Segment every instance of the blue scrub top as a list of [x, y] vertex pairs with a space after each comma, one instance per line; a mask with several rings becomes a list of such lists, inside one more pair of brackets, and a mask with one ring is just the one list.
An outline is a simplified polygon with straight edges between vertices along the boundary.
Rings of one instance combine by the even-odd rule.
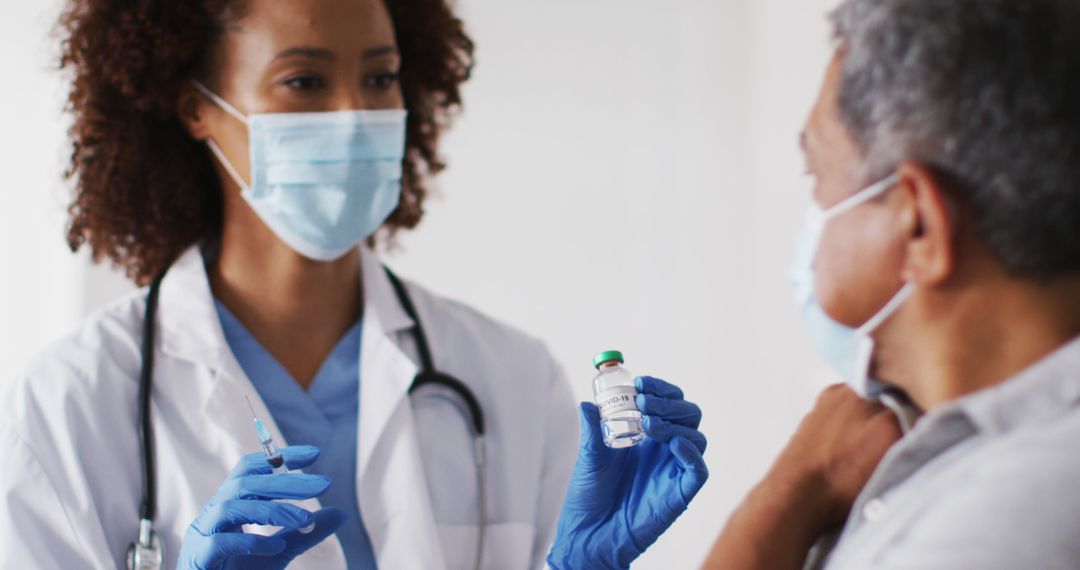
[[306, 471], [328, 475], [333, 483], [320, 499], [322, 506], [336, 506], [348, 513], [348, 519], [337, 532], [349, 569], [376, 569], [373, 550], [362, 521], [357, 493], [357, 444], [358, 430], [360, 345], [362, 321], [353, 326], [336, 345], [321, 366], [307, 391], [301, 386], [220, 301], [214, 300], [227, 342], [238, 362], [265, 402], [275, 422], [289, 444], [314, 444], [321, 448], [319, 459]]

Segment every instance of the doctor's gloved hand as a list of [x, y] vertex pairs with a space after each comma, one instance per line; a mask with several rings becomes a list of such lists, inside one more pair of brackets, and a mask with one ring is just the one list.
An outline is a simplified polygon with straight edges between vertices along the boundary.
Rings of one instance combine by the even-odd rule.
[[[273, 501], [279, 499], [301, 500], [320, 496], [330, 487], [330, 479], [321, 475], [296, 473], [274, 474], [263, 453], [254, 453], [243, 457], [185, 533], [177, 566], [179, 570], [241, 569], [278, 570], [285, 568], [292, 560], [336, 531], [345, 521], [347, 514], [338, 508], [325, 508], [313, 513], [291, 504]], [[288, 469], [298, 469], [311, 465], [320, 454], [316, 446], [289, 446], [281, 450]], [[244, 533], [241, 527], [246, 524], [270, 525], [285, 527], [271, 537]], [[313, 532], [304, 535], [297, 530], [315, 522]]]
[[637, 404], [644, 416], [644, 428], [649, 437], [633, 447], [613, 450], [604, 444], [597, 406], [586, 402], [581, 403], [581, 447], [560, 516], [555, 541], [548, 558], [548, 565], [555, 570], [604, 569], [625, 569], [675, 521], [706, 481], [708, 474], [702, 455], [706, 447], [706, 437], [697, 429], [701, 419], [700, 407], [684, 399], [680, 388], [651, 376], [636, 378]]

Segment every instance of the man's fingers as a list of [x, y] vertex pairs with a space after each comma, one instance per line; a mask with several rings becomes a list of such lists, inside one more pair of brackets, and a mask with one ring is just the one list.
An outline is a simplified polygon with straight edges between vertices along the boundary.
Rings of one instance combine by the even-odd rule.
[[903, 422], [908, 420], [900, 416], [892, 410], [885, 408], [878, 412], [870, 418], [868, 428], [874, 432], [880, 438], [886, 440], [891, 443], [900, 439], [904, 433], [904, 429]]

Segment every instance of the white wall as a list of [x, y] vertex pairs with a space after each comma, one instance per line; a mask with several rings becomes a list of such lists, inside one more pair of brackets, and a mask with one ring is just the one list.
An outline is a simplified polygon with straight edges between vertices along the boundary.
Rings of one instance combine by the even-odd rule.
[[56, 48], [46, 36], [58, 11], [56, 2], [19, 2], [3, 0], [4, 16], [0, 18], [0, 148], [0, 250], [0, 378], [11, 378], [22, 369], [31, 354], [73, 324], [82, 309], [82, 265], [67, 251], [63, 237], [67, 196], [60, 177], [67, 148], [63, 145], [65, 124], [59, 112], [64, 100], [64, 87], [58, 74], [54, 73]]
[[[687, 568], [697, 565], [734, 505], [766, 468], [829, 375], [811, 349], [793, 308], [785, 274], [808, 193], [795, 141], [830, 50], [824, 15], [833, 1], [741, 0], [462, 0], [462, 13], [478, 44], [478, 68], [466, 91], [466, 112], [444, 145], [451, 166], [421, 228], [405, 238], [391, 261], [402, 273], [544, 338], [568, 371], [579, 397], [588, 398], [591, 355], [610, 346], [625, 350], [631, 370], [672, 379], [704, 407], [711, 480], [687, 514], [641, 560], [637, 568]], [[5, 279], [0, 280], [0, 375], [13, 375], [29, 351], [72, 324], [80, 314], [127, 287], [107, 270], [87, 270], [61, 250], [63, 199], [57, 200], [62, 126], [56, 114], [59, 84], [38, 59], [15, 61], [16, 89], [4, 89], [0, 112], [8, 137], [0, 138], [10, 187], [0, 193], [0, 239]], [[17, 12], [2, 19], [3, 58], [40, 44], [48, 23], [34, 3], [10, 3]]]
[[478, 69], [466, 95], [467, 111], [446, 146], [452, 167], [443, 180], [444, 198], [433, 204], [422, 228], [404, 242], [407, 250], [396, 263], [407, 273], [546, 338], [572, 377], [579, 397], [588, 398], [592, 354], [610, 346], [625, 349], [630, 369], [673, 379], [704, 407], [711, 480], [689, 512], [642, 559], [639, 568], [688, 568], [699, 562], [735, 503], [766, 468], [828, 376], [804, 336], [786, 279], [794, 231], [801, 222], [807, 188], [796, 140], [830, 50], [823, 2], [740, 0], [565, 0], [538, 2], [475, 0], [465, 3], [465, 16], [478, 40]]

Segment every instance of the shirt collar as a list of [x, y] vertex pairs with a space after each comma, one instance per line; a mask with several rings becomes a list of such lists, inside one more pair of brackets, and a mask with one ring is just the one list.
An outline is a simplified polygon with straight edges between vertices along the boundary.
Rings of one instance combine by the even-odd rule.
[[1005, 382], [961, 398], [939, 410], [942, 414], [961, 413], [969, 419], [979, 432], [993, 434], [1005, 433], [1026, 424], [1051, 421], [1072, 412], [1080, 401], [1080, 336], [1071, 340], [1050, 354]]

